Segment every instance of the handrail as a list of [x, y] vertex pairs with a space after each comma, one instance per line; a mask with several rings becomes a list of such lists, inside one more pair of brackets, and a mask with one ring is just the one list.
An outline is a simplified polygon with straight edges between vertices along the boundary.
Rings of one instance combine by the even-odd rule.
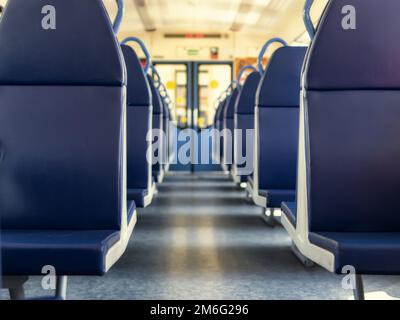
[[237, 86], [238, 84], [236, 80], [233, 80], [229, 85], [225, 91], [224, 90], [225, 96], [225, 98], [231, 94], [232, 94], [234, 86]]
[[160, 85], [159, 89], [160, 93], [164, 93], [167, 94], [168, 92], [165, 85], [163, 85], [165, 84], [161, 82]]
[[144, 70], [146, 74], [149, 72], [151, 64], [151, 59], [150, 54], [147, 48], [142, 40], [136, 37], [128, 37], [122, 41], [122, 44], [126, 44], [129, 42], [134, 42], [138, 44], [139, 44], [140, 47], [145, 55], [146, 59], [146, 64], [144, 68]]
[[314, 0], [306, 0], [303, 13], [303, 20], [306, 27], [308, 33], [311, 39], [312, 40], [315, 36], [316, 32], [310, 13]]
[[274, 43], [280, 43], [284, 46], [288, 46], [288, 43], [284, 40], [282, 38], [276, 37], [267, 41], [262, 48], [258, 57], [258, 70], [262, 76], [264, 73], [264, 68], [263, 70], [262, 60], [268, 48]]
[[[150, 68], [152, 69], [153, 75], [154, 84], [157, 89], [159, 89], [161, 85], [161, 78], [157, 70], [154, 65], [155, 64], [151, 64]], [[154, 76], [156, 76], [157, 79], [156, 80]]]
[[114, 33], [116, 34], [118, 33], [121, 26], [124, 15], [125, 9], [124, 0], [116, 0], [117, 6], [118, 6], [118, 10], [117, 15], [114, 21], [113, 26]]
[[257, 69], [257, 68], [251, 65], [246, 65], [248, 66], [244, 66], [239, 72], [237, 80], [236, 80], [238, 85], [240, 86], [240, 82], [244, 74], [247, 70], [253, 70], [255, 72], [259, 71]]
[[221, 93], [217, 99], [216, 102], [221, 102], [229, 96], [232, 92], [232, 90], [235, 85], [238, 86], [238, 84], [237, 80], [233, 80], [225, 90], [221, 92]]
[[234, 79], [228, 87], [227, 91], [230, 91], [231, 94], [234, 89], [234, 87], [238, 85], [238, 82], [235, 80]]

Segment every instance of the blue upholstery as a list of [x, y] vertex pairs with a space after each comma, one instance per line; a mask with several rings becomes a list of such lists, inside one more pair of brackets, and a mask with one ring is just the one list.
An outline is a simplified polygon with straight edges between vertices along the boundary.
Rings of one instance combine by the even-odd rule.
[[294, 108], [292, 107], [298, 108], [299, 104], [300, 80], [301, 72], [307, 48], [305, 47], [282, 47], [277, 49], [271, 58], [258, 90], [256, 105], [260, 108]]
[[234, 122], [235, 106], [237, 98], [239, 94], [239, 89], [237, 86], [227, 100], [224, 111], [224, 115], [223, 119], [224, 119], [223, 129], [228, 130], [231, 134], [232, 140], [230, 145], [228, 141], [224, 141], [224, 146], [223, 161], [227, 166], [229, 171], [232, 164], [233, 164], [234, 148]]
[[[145, 198], [149, 193], [149, 189], [135, 189], [131, 188], [127, 190], [127, 198], [130, 199], [135, 202], [136, 206], [140, 208], [143, 208], [145, 205]], [[153, 176], [151, 180], [153, 184], [153, 180], [154, 182]]]
[[[1, 241], [3, 265], [2, 272], [6, 275], [42, 275], [42, 270], [43, 266], [48, 265], [54, 266], [58, 275], [102, 275], [106, 272], [105, 257], [108, 251], [120, 238], [120, 231], [114, 230], [98, 230], [94, 229], [84, 230], [75, 229], [67, 230], [34, 230], [8, 229], [1, 232]], [[128, 218], [132, 216], [135, 209], [134, 201], [131, 201], [128, 205]]]
[[222, 111], [224, 103], [225, 100], [224, 100], [220, 102], [217, 108], [214, 119], [214, 125], [215, 129], [219, 129], [220, 119], [220, 118]]
[[[81, 85], [104, 86], [119, 86], [124, 83], [123, 60], [109, 22], [108, 15], [104, 8], [101, 0], [90, 1], [72, 0], [68, 1], [58, 0], [39, 0], [33, 1], [13, 0], [8, 2], [2, 17], [0, 28], [1, 39], [0, 44], [0, 85]], [[41, 12], [44, 5], [51, 5], [57, 8], [57, 30], [43, 31], [41, 24], [43, 16]], [[71, 23], [71, 14], [77, 23]]]
[[222, 134], [221, 134], [223, 130], [224, 128], [224, 118], [226, 106], [229, 100], [229, 97], [226, 97], [221, 104], [220, 108], [218, 112], [217, 119], [217, 128], [219, 132], [221, 135], [220, 146], [218, 157], [221, 163], [222, 163], [223, 159], [224, 145], [224, 139]]
[[170, 124], [169, 116], [170, 118], [169, 112], [169, 108], [164, 98], [162, 98], [163, 110], [163, 125], [166, 141], [165, 139], [166, 146], [165, 144], [164, 150], [166, 153], [167, 154], [163, 155], [163, 163], [164, 165], [168, 163], [169, 157], [168, 159], [169, 151], [169, 142], [168, 144], [169, 138], [169, 122]]
[[44, 265], [51, 265], [55, 267], [59, 275], [100, 275], [105, 272], [104, 253], [114, 244], [120, 239], [120, 232], [113, 230], [87, 230], [83, 232], [79, 230], [4, 230], [1, 235], [2, 244], [3, 270], [4, 274], [11, 275], [40, 275]]
[[294, 190], [282, 190], [273, 189], [269, 190], [259, 190], [259, 194], [267, 199], [267, 201], [268, 207], [273, 208], [281, 208], [282, 202], [292, 202], [296, 200], [296, 191]]
[[282, 189], [295, 190], [296, 186], [296, 182], [298, 141], [299, 119], [299, 111], [298, 107], [290, 107], [276, 108], [259, 108], [258, 115], [260, 140], [258, 156], [259, 189]]
[[[2, 236], [1, 247], [3, 255], [2, 263], [4, 274], [40, 274], [39, 266], [55, 263], [65, 274], [100, 274], [104, 272], [103, 261], [109, 246], [113, 244], [121, 228], [124, 196], [123, 135], [125, 116], [125, 76], [122, 56], [102, 1], [61, 0], [35, 1], [9, 0], [0, 24], [1, 65], [0, 70], [0, 157], [1, 161], [0, 180], [0, 204]], [[57, 7], [57, 29], [49, 31], [41, 30], [41, 7], [49, 4]]]
[[282, 212], [287, 218], [294, 228], [296, 228], [297, 218], [297, 206], [296, 202], [283, 202], [281, 207], [282, 211]]
[[[330, 1], [330, 2], [318, 29], [318, 37], [312, 46], [312, 63], [308, 63], [307, 67], [306, 88], [312, 90], [336, 90], [340, 88], [348, 90], [367, 89], [382, 89], [387, 90], [399, 88], [400, 80], [400, 61], [397, 57], [400, 51], [400, 43], [394, 40], [398, 38], [398, 23], [394, 15], [400, 8], [400, 2], [395, 0], [376, 1], [372, 0]], [[342, 8], [346, 5], [353, 5], [356, 9], [357, 30], [345, 30], [340, 27], [343, 19]], [[326, 58], [329, 52], [329, 63], [327, 63]], [[381, 2], [385, 3], [382, 9]], [[331, 53], [333, 48], [335, 53]]]
[[229, 95], [228, 102], [225, 107], [224, 112], [224, 119], [233, 119], [234, 117], [235, 111], [235, 107], [237, 99], [239, 95], [240, 90], [238, 86], [237, 88], [235, 88], [230, 96]]
[[396, 203], [398, 196], [396, 190], [400, 190], [400, 172], [397, 168], [400, 162], [400, 150], [394, 143], [400, 134], [400, 124], [398, 120], [400, 116], [400, 92], [392, 91], [308, 91], [307, 98], [308, 122], [311, 166], [310, 179], [310, 190], [311, 194], [310, 205], [313, 211], [309, 221], [311, 230], [322, 231], [368, 232], [375, 231], [389, 232], [400, 231], [400, 215], [393, 214], [391, 204]]
[[[243, 86], [240, 91], [236, 101], [235, 109], [234, 122], [234, 128], [240, 130], [241, 130], [241, 137], [242, 155], [239, 155], [239, 150], [235, 148], [234, 152], [238, 155], [233, 159], [239, 159], [243, 156], [247, 156], [247, 159], [252, 159], [254, 151], [254, 143], [251, 147], [250, 151], [252, 154], [246, 154], [247, 148], [248, 148], [247, 144], [246, 133], [247, 130], [254, 130], [254, 115], [256, 95], [257, 89], [261, 79], [260, 72], [252, 72], [247, 78]], [[245, 167], [245, 164], [234, 163], [238, 169]], [[241, 175], [240, 179], [242, 183], [243, 182], [247, 181], [247, 176]]]
[[400, 232], [321, 232], [317, 233], [311, 232], [308, 239], [314, 244], [331, 252], [335, 255], [335, 272], [341, 275], [343, 266], [354, 266], [359, 274], [367, 274], [398, 275], [400, 274], [400, 241]]
[[[219, 103], [219, 104], [216, 111], [214, 119], [214, 129], [218, 131], [218, 133], [220, 132], [221, 124], [221, 123], [220, 119], [223, 108], [225, 101], [225, 99]], [[213, 156], [215, 160], [219, 160], [220, 158], [220, 150], [218, 150], [218, 146], [216, 142], [215, 143], [213, 146]], [[217, 138], [217, 136], [214, 137]], [[221, 140], [220, 143], [221, 145]]]
[[132, 106], [147, 107], [152, 106], [152, 96], [150, 87], [147, 78], [140, 61], [134, 49], [127, 45], [121, 45], [121, 48], [126, 66], [127, 76], [127, 107]]
[[[146, 154], [151, 144], [147, 139], [147, 135], [152, 126], [152, 98], [148, 81], [138, 58], [134, 50], [130, 47], [125, 45], [121, 45], [122, 51], [127, 69], [127, 79], [128, 81], [127, 90], [127, 179], [128, 199], [134, 200], [138, 207], [144, 206], [144, 197], [151, 188], [152, 178], [151, 164], [147, 160]], [[132, 191], [143, 190], [140, 193]]]
[[217, 119], [219, 121], [223, 121], [224, 117], [225, 109], [227, 101], [229, 97], [227, 97], [221, 102], [220, 107], [218, 110]]
[[[163, 119], [163, 104], [160, 95], [158, 91], [155, 87], [153, 80], [148, 74], [147, 76], [149, 85], [151, 90], [153, 106], [152, 129], [155, 130], [160, 130], [160, 131], [164, 130]], [[161, 163], [157, 163], [152, 165], [152, 174], [157, 182], [158, 178], [162, 171], [162, 167]], [[158, 157], [158, 152], [161, 150], [156, 150], [154, 155]], [[155, 141], [153, 139], [153, 144]]]
[[[163, 107], [161, 99], [161, 97], [158, 91], [155, 87], [154, 82], [150, 75], [147, 75], [148, 84], [149, 84], [151, 92], [153, 108], [153, 115], [156, 115], [163, 114]], [[154, 127], [153, 125], [154, 128], [159, 128], [159, 126]]]
[[[400, 132], [400, 77], [397, 70], [400, 66], [399, 43], [393, 40], [400, 26], [397, 12], [400, 7], [400, 3], [395, 0], [377, 2], [372, 0], [331, 1], [325, 12], [308, 56], [305, 67], [305, 116], [307, 166], [306, 170], [310, 241], [314, 244], [328, 250], [334, 254], [336, 272], [340, 272], [342, 267], [347, 264], [353, 265], [359, 273], [386, 274], [400, 274], [400, 216], [394, 206], [397, 201], [400, 188], [400, 149], [398, 143]], [[344, 5], [354, 5], [357, 10], [357, 29], [348, 31], [336, 27], [342, 20], [341, 9]]]
[[[261, 76], [259, 72], [252, 72], [247, 78], [243, 86], [237, 99], [237, 102], [235, 106], [235, 113], [242, 115], [254, 115], [254, 110], [256, 102], [256, 95], [259, 84], [260, 84]], [[254, 127], [254, 123], [253, 125], [252, 129]]]
[[[280, 207], [280, 201], [294, 201], [293, 196], [296, 186], [296, 182], [299, 122], [299, 101], [301, 69], [306, 52], [306, 48], [300, 47], [282, 47], [275, 52], [270, 61], [259, 87], [257, 97], [257, 118], [259, 130], [258, 164], [258, 173], [259, 189], [266, 193], [273, 193], [275, 189], [279, 196], [275, 197], [270, 196], [270, 202], [266, 204], [270, 207]], [[286, 189], [286, 193], [281, 192]]]

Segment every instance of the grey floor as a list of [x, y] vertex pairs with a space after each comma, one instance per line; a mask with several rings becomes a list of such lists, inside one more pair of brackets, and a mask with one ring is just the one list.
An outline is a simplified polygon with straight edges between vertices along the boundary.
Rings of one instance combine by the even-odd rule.
[[[270, 228], [262, 221], [260, 208], [256, 207], [247, 201], [244, 191], [237, 189], [227, 177], [220, 173], [204, 173], [196, 175], [180, 174], [169, 175], [165, 183], [159, 186], [159, 192], [151, 206], [139, 212], [138, 222], [126, 253], [105, 277], [75, 277], [69, 279], [68, 299], [75, 299], [268, 299], [350, 299], [352, 292], [342, 289], [341, 284], [342, 278], [331, 274], [319, 267], [307, 269], [302, 266], [291, 253], [290, 240], [282, 227]], [[373, 299], [400, 297], [400, 277], [365, 277], [367, 296]], [[43, 294], [40, 290], [40, 278], [33, 278], [26, 284], [27, 296], [33, 296]], [[0, 298], [8, 298], [7, 292], [2, 291]]]

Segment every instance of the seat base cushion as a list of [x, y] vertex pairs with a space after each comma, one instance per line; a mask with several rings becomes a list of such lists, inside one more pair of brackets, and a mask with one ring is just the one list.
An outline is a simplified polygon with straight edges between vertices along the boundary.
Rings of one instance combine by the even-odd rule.
[[268, 208], [280, 208], [282, 204], [282, 202], [295, 202], [296, 198], [296, 191], [294, 190], [259, 190], [259, 195], [266, 198]]
[[154, 179], [153, 177], [151, 187], [148, 189], [127, 189], [127, 196], [128, 200], [134, 201], [135, 205], [140, 208], [144, 208], [148, 206], [151, 202], [153, 198], [155, 189], [155, 184]]
[[[38, 275], [42, 275], [42, 267], [49, 265], [55, 268], [57, 275], [103, 275], [106, 271], [106, 258], [108, 251], [121, 239], [121, 233], [117, 230], [12, 230], [2, 229], [0, 241], [2, 260], [2, 271], [4, 276], [17, 276], [26, 275], [31, 276]], [[134, 215], [136, 207], [134, 201], [128, 201], [127, 206], [127, 217], [129, 225]]]
[[147, 189], [127, 189], [127, 197], [129, 200], [133, 200], [138, 207], [143, 208], [145, 204], [145, 197], [149, 194], [149, 190]]
[[110, 248], [120, 240], [120, 232], [115, 230], [2, 230], [1, 237], [2, 269], [4, 275], [42, 275], [42, 267], [49, 265], [55, 268], [57, 275], [103, 275], [105, 272], [105, 258]]
[[335, 272], [340, 275], [344, 266], [353, 266], [358, 274], [400, 275], [400, 233], [392, 233], [348, 232], [344, 233], [324, 232], [309, 232], [309, 238], [310, 242], [315, 245], [327, 250], [334, 254], [335, 258]]
[[297, 204], [294, 202], [283, 202], [281, 208], [283, 213], [292, 225], [295, 229], [296, 228], [297, 210]]

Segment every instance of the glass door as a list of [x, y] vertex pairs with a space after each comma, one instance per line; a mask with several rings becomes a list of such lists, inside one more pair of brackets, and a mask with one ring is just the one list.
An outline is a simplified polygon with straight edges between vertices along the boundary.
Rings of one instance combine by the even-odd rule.
[[193, 104], [194, 114], [194, 127], [198, 133], [198, 147], [199, 163], [194, 165], [192, 171], [213, 171], [222, 169], [220, 165], [212, 165], [212, 143], [211, 132], [217, 107], [216, 102], [221, 93], [229, 86], [233, 78], [233, 66], [232, 62], [196, 62], [193, 67], [194, 73], [194, 100]]
[[172, 107], [171, 112], [176, 130], [172, 131], [174, 144], [176, 144], [176, 149], [174, 153], [174, 157], [170, 166], [170, 171], [192, 171], [192, 166], [191, 162], [180, 159], [179, 152], [188, 141], [179, 138], [184, 132], [193, 127], [193, 104], [192, 64], [189, 62], [177, 62], [163, 61], [154, 63], [160, 76], [162, 81], [165, 85], [172, 101]]
[[[177, 129], [176, 133], [177, 149], [170, 170], [181, 171], [205, 171], [220, 170], [220, 165], [212, 165], [211, 150], [211, 140], [208, 147], [204, 148], [200, 141], [211, 131], [216, 110], [215, 105], [217, 99], [221, 92], [226, 89], [231, 82], [233, 77], [233, 62], [217, 62], [211, 61], [197, 62], [175, 61], [154, 62], [163, 82], [166, 86], [173, 102], [173, 109], [171, 110]], [[186, 154], [189, 140], [191, 144], [190, 153], [190, 162]]]

